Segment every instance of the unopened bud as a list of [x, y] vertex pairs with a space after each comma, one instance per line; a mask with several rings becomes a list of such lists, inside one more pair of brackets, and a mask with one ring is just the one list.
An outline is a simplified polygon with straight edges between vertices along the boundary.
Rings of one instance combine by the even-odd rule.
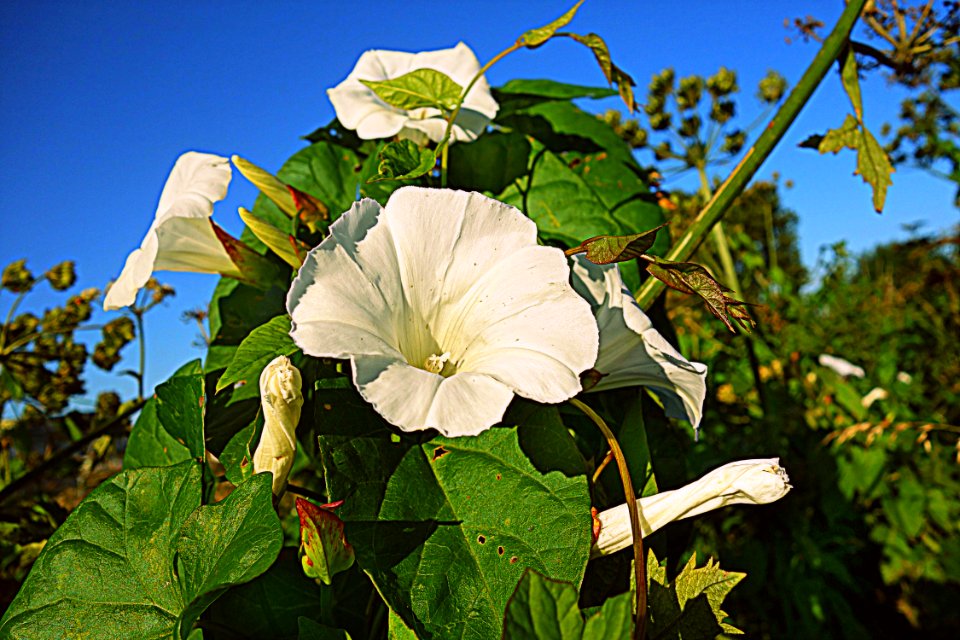
[[264, 424], [262, 436], [253, 458], [254, 472], [272, 471], [273, 475], [273, 493], [279, 496], [283, 493], [288, 475], [293, 463], [296, 450], [296, 442], [295, 431], [300, 418], [303, 397], [301, 392], [302, 380], [299, 370], [291, 364], [289, 358], [282, 356], [276, 358], [264, 368], [259, 380], [262, 407], [264, 415]]
[[[732, 504], [767, 504], [780, 499], [792, 488], [785, 470], [779, 466], [779, 458], [746, 460], [731, 462], [709, 473], [698, 480], [676, 490], [664, 492], [638, 500], [642, 532], [644, 538], [672, 521], [694, 516]], [[624, 504], [600, 513], [601, 530], [591, 552], [594, 557], [613, 553], [632, 545], [631, 527], [628, 506]]]

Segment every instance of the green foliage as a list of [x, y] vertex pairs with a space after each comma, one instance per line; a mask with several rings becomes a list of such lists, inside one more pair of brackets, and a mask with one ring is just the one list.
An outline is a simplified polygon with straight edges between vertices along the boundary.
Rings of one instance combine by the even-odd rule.
[[387, 80], [377, 81], [360, 79], [360, 82], [375, 92], [380, 99], [394, 107], [407, 110], [426, 108], [435, 108], [445, 112], [452, 112], [458, 104], [463, 88], [446, 74], [433, 69], [424, 68], [411, 71], [401, 76]]
[[601, 640], [607, 638], [628, 638], [632, 630], [632, 598], [629, 592], [609, 599], [596, 611], [585, 617], [578, 606], [578, 595], [576, 587], [572, 583], [548, 579], [535, 571], [528, 569], [519, 582], [506, 608], [503, 633], [504, 640], [516, 640], [532, 638], [547, 640]]
[[379, 153], [378, 177], [374, 181], [414, 179], [427, 174], [434, 169], [436, 162], [436, 154], [431, 150], [422, 148], [412, 141], [405, 139], [399, 141], [391, 142], [384, 146]]
[[240, 344], [230, 364], [217, 382], [217, 391], [240, 382], [251, 385], [256, 384], [263, 369], [270, 361], [279, 356], [290, 356], [299, 350], [289, 335], [290, 327], [290, 317], [285, 315], [275, 317], [254, 329]]
[[651, 638], [708, 638], [721, 634], [743, 634], [740, 630], [726, 622], [727, 614], [719, 608], [731, 591], [747, 574], [723, 571], [711, 558], [704, 567], [696, 567], [695, 553], [672, 582], [667, 579], [666, 569], [660, 565], [651, 549], [647, 559], [647, 574], [650, 587], [649, 593], [650, 607], [653, 612], [649, 633]]
[[599, 236], [583, 241], [577, 246], [567, 250], [566, 255], [573, 255], [584, 252], [587, 259], [596, 264], [608, 264], [641, 258], [652, 248], [655, 242], [657, 233], [666, 223], [654, 229], [640, 233], [623, 236]]
[[559, 29], [567, 25], [574, 17], [577, 11], [582, 4], [584, 0], [579, 0], [575, 5], [560, 17], [544, 26], [526, 31], [517, 39], [517, 44], [525, 47], [534, 48], [541, 45], [554, 36]]
[[271, 509], [269, 476], [255, 478], [238, 488], [234, 495], [217, 506], [200, 506], [200, 472], [194, 464], [184, 462], [178, 466], [127, 470], [97, 488], [49, 540], [26, 582], [0, 623], [0, 633], [9, 638], [56, 638], [93, 633], [100, 637], [125, 637], [135, 620], [140, 635], [187, 637], [197, 616], [227, 587], [253, 578], [272, 564], [280, 545], [279, 524]]

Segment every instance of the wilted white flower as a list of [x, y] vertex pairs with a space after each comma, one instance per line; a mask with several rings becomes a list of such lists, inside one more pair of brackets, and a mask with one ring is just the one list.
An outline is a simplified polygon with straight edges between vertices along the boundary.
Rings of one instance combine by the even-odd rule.
[[276, 358], [266, 366], [261, 374], [259, 382], [264, 421], [261, 438], [253, 457], [254, 473], [269, 471], [273, 473], [272, 489], [274, 494], [279, 496], [283, 493], [296, 451], [296, 442], [295, 431], [299, 422], [303, 400], [301, 389], [302, 381], [300, 372], [285, 355]]
[[[388, 104], [360, 80], [379, 81], [394, 79], [417, 69], [431, 69], [444, 73], [464, 89], [480, 70], [480, 64], [472, 50], [462, 42], [450, 49], [416, 53], [379, 50], [371, 50], [362, 54], [355, 67], [343, 82], [327, 91], [341, 125], [355, 131], [361, 139], [387, 138], [398, 135], [421, 143], [426, 138], [438, 143], [442, 138], [447, 125], [439, 109], [434, 108], [402, 109]], [[451, 141], [470, 141], [476, 139], [496, 115], [499, 106], [493, 98], [487, 81], [481, 77], [466, 96], [451, 133]]]
[[475, 435], [498, 422], [515, 394], [543, 403], [562, 402], [581, 391], [579, 374], [595, 363], [599, 334], [588, 304], [569, 285], [569, 267], [560, 249], [538, 246], [536, 224], [514, 208], [476, 193], [408, 187], [395, 191], [384, 209], [374, 200], [359, 200], [330, 227], [330, 236], [309, 253], [286, 299], [295, 342], [310, 356], [351, 359], [355, 387], [387, 421], [406, 431], [434, 428], [448, 436]]
[[659, 334], [623, 283], [617, 265], [596, 265], [580, 255], [573, 257], [572, 282], [575, 290], [589, 302], [595, 315], [600, 334], [599, 356], [593, 368], [604, 376], [588, 391], [600, 391], [636, 385], [650, 386], [659, 396], [669, 416], [689, 420], [696, 429], [702, 417], [702, 408], [706, 393], [706, 365], [688, 361]]
[[820, 365], [832, 370], [842, 377], [851, 377], [862, 378], [866, 375], [863, 368], [859, 367], [844, 359], [827, 354], [821, 354], [818, 359]]
[[[722, 466], [707, 474], [698, 480], [676, 490], [664, 492], [638, 500], [642, 532], [645, 537], [671, 522], [698, 515], [715, 509], [733, 504], [766, 504], [781, 499], [792, 488], [785, 470], [779, 466], [779, 458], [735, 461]], [[628, 506], [624, 504], [602, 512], [598, 515], [601, 525], [599, 536], [592, 549], [592, 556], [607, 555], [631, 546], [633, 538], [629, 515]]]
[[162, 191], [154, 220], [140, 247], [130, 254], [120, 275], [109, 287], [104, 302], [104, 310], [116, 309], [133, 304], [139, 291], [146, 283], [154, 270], [184, 271], [221, 274], [239, 277], [241, 273], [224, 246], [224, 237], [229, 238], [210, 218], [214, 203], [224, 198], [231, 178], [231, 168], [228, 160], [215, 155], [188, 151], [177, 160]]

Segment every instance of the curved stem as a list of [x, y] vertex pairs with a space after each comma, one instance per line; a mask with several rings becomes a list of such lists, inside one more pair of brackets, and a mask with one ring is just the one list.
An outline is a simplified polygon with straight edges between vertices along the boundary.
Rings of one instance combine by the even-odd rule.
[[617, 464], [621, 479], [629, 512], [633, 542], [635, 578], [636, 582], [636, 622], [634, 630], [634, 639], [641, 639], [645, 637], [646, 615], [646, 585], [645, 564], [642, 539], [643, 537], [638, 504], [625, 457], [615, 436], [602, 418], [587, 405], [576, 398], [572, 398], [568, 401], [581, 411], [596, 424], [607, 440], [611, 452]]
[[[688, 229], [667, 254], [666, 259], [673, 261], [685, 261], [691, 256], [704, 239], [709, 231], [723, 216], [733, 201], [743, 190], [779, 142], [820, 83], [848, 41], [849, 35], [867, 0], [850, 0], [830, 35], [825, 39], [821, 48], [801, 79], [792, 91], [755, 144], [747, 152]], [[636, 298], [642, 308], [647, 309], [666, 286], [655, 278], [649, 278], [641, 288]]]
[[139, 364], [138, 387], [138, 399], [144, 399], [144, 383], [145, 369], [146, 349], [144, 332], [143, 311], [134, 311], [134, 314], [137, 326], [137, 331], [139, 346]]

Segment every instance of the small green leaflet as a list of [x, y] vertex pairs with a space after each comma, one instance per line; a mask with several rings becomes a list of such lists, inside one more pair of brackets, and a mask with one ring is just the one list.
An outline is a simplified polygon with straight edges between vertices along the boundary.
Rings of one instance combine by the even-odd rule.
[[503, 633], [503, 640], [524, 640], [534, 638], [541, 640], [603, 640], [607, 638], [629, 638], [632, 630], [632, 594], [626, 593], [607, 599], [601, 608], [585, 619], [578, 605], [579, 594], [576, 587], [568, 582], [552, 580], [528, 568], [519, 582], [506, 608]]
[[655, 243], [657, 232], [668, 223], [664, 223], [653, 229], [641, 233], [621, 236], [602, 235], [585, 240], [579, 245], [565, 251], [565, 255], [570, 256], [586, 252], [586, 258], [593, 263], [600, 265], [627, 261], [638, 258], [645, 254]]
[[399, 141], [392, 142], [384, 146], [379, 153], [379, 175], [369, 182], [376, 182], [386, 180], [399, 180], [414, 179], [431, 172], [436, 164], [436, 157], [434, 152], [420, 147], [411, 140], [404, 139]]
[[874, 136], [866, 127], [863, 118], [863, 109], [856, 62], [852, 48], [848, 47], [841, 68], [841, 79], [856, 116], [847, 115], [841, 127], [827, 131], [822, 137], [811, 136], [801, 146], [817, 148], [821, 154], [829, 152], [836, 153], [845, 148], [857, 151], [857, 168], [854, 175], [860, 175], [862, 179], [872, 187], [873, 195], [872, 200], [874, 208], [878, 213], [882, 212], [888, 187], [894, 184], [890, 176], [895, 171], [888, 156]]
[[255, 329], [241, 342], [230, 364], [217, 383], [217, 393], [230, 385], [243, 381], [247, 384], [258, 384], [260, 374], [265, 366], [272, 360], [280, 355], [289, 356], [299, 349], [289, 336], [290, 326], [290, 317], [284, 314], [273, 318]]
[[526, 31], [520, 36], [516, 42], [517, 45], [529, 48], [535, 48], [541, 45], [554, 36], [559, 29], [565, 26], [571, 21], [582, 4], [584, 0], [579, 0], [574, 6], [560, 17], [544, 26]]
[[684, 293], [698, 295], [706, 302], [708, 310], [725, 324], [731, 332], [737, 332], [730, 318], [733, 318], [747, 332], [755, 323], [744, 308], [748, 304], [725, 295], [729, 290], [715, 280], [705, 268], [695, 263], [675, 262], [656, 257], [647, 256], [647, 271], [670, 287]]
[[627, 108], [629, 113], [633, 113], [636, 106], [632, 87], [636, 84], [632, 77], [612, 62], [609, 50], [604, 40], [598, 34], [590, 33], [586, 35], [569, 34], [569, 37], [591, 49], [608, 82], [617, 87], [621, 97]]
[[661, 567], [651, 549], [647, 556], [648, 600], [651, 617], [647, 633], [649, 638], [667, 638], [681, 640], [699, 640], [703, 638], [713, 638], [722, 633], [734, 635], [744, 633], [724, 621], [728, 616], [720, 607], [728, 594], [747, 574], [725, 571], [711, 558], [704, 567], [697, 567], [695, 553], [672, 584], [668, 581], [665, 567]]
[[391, 106], [406, 110], [425, 108], [436, 108], [449, 113], [456, 109], [464, 88], [444, 73], [433, 69], [422, 68], [416, 69], [396, 78], [380, 81], [360, 79], [360, 82], [375, 92], [378, 97]]

